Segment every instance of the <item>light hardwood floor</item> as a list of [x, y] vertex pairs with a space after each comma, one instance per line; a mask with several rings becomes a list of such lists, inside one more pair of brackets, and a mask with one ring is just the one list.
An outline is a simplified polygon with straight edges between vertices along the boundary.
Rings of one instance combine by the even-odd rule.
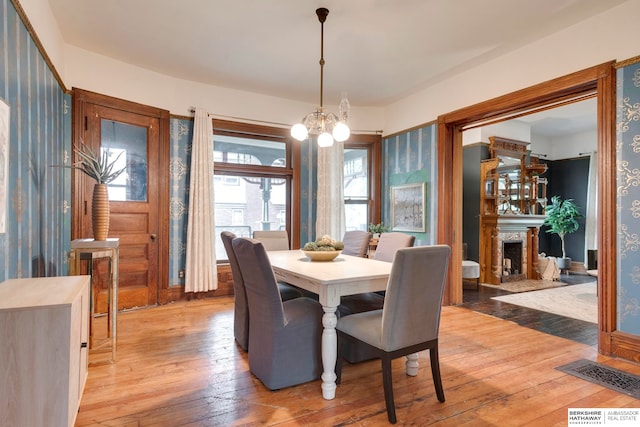
[[[118, 329], [118, 359], [115, 364], [90, 367], [76, 426], [365, 426], [388, 425], [383, 395], [380, 362], [376, 361], [344, 366], [342, 384], [338, 386], [335, 400], [322, 400], [319, 381], [277, 391], [268, 391], [249, 371], [247, 355], [236, 346], [233, 339], [233, 300], [231, 296], [172, 304], [120, 314]], [[429, 366], [428, 352], [419, 353], [420, 371], [416, 378], [404, 375], [404, 358], [394, 361], [394, 387], [398, 425], [428, 426], [566, 426], [568, 407], [640, 407], [639, 400], [563, 373], [554, 368], [582, 358], [598, 361], [640, 375], [640, 366], [598, 355], [595, 347], [520, 326], [515, 323], [460, 307], [443, 307], [440, 333], [440, 362], [446, 402], [440, 404], [436, 399]]]

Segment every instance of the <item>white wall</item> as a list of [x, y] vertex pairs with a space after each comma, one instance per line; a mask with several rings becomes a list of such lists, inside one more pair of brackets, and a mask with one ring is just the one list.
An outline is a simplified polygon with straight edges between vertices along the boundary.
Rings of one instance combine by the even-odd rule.
[[546, 38], [534, 42], [518, 50], [450, 78], [388, 106], [385, 113], [384, 134], [391, 134], [434, 120], [440, 115], [531, 86], [542, 82], [578, 71], [612, 60], [623, 60], [640, 55], [640, 49], [635, 41], [638, 37], [637, 30], [640, 13], [640, 0], [631, 0], [621, 5]]

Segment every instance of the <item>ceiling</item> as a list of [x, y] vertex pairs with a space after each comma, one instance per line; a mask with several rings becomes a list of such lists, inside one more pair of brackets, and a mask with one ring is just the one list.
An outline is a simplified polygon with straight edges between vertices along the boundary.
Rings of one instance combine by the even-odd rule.
[[325, 36], [324, 97], [327, 104], [337, 105], [344, 90], [353, 106], [384, 106], [438, 81], [565, 28], [624, 2], [625, 0], [350, 0], [274, 0], [270, 1], [248, 0], [49, 0], [65, 43], [167, 75], [212, 85], [238, 89], [312, 103], [319, 103], [320, 55], [320, 24], [314, 10], [326, 6], [330, 12], [324, 27]]

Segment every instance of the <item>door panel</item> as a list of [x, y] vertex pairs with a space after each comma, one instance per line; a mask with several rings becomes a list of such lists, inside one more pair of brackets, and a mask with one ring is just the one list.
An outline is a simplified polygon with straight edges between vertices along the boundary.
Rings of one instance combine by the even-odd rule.
[[[113, 159], [121, 153], [119, 160], [127, 165], [126, 171], [119, 178], [109, 185], [110, 215], [109, 237], [120, 238], [118, 309], [155, 305], [158, 301], [158, 242], [156, 237], [159, 231], [158, 220], [159, 202], [157, 181], [159, 152], [159, 119], [114, 108], [87, 103], [84, 107], [84, 127], [82, 138], [85, 144], [90, 145], [94, 150], [103, 149], [109, 150]], [[90, 202], [82, 217], [81, 229], [84, 237], [92, 236]], [[91, 200], [91, 194], [94, 182], [83, 175], [84, 183], [82, 196], [86, 200]], [[98, 295], [98, 300], [106, 299], [106, 293]]]

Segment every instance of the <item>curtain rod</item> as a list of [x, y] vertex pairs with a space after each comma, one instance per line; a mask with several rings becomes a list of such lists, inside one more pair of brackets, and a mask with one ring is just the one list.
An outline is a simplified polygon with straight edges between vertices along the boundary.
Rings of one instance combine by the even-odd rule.
[[[244, 122], [249, 122], [254, 123], [271, 125], [279, 127], [288, 129], [293, 125], [289, 124], [255, 119], [251, 119], [233, 116], [229, 116], [217, 114], [210, 113], [206, 113], [211, 117], [222, 119], [229, 119], [238, 120]], [[378, 135], [383, 133], [383, 130], [363, 130], [353, 129], [352, 132], [357, 133], [364, 134], [369, 133]], [[195, 108], [191, 108], [190, 111], [191, 113], [195, 113]]]

